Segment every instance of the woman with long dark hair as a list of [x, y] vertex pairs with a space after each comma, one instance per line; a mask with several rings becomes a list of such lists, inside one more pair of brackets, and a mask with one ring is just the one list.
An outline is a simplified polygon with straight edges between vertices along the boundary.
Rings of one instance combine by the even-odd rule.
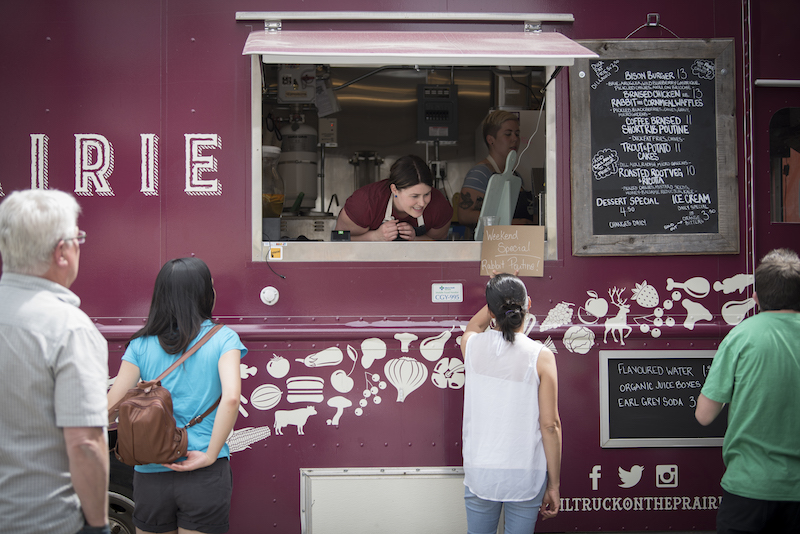
[[[152, 464], [136, 466], [134, 477], [134, 508], [133, 520], [138, 532], [227, 533], [232, 488], [228, 446], [225, 442], [238, 416], [241, 387], [239, 363], [247, 351], [236, 333], [224, 326], [179, 367], [162, 380], [162, 385], [171, 393], [176, 424], [181, 428], [221, 399], [217, 408], [200, 423], [188, 428], [188, 455], [170, 464]], [[212, 314], [216, 297], [210, 272], [206, 264], [198, 258], [181, 258], [167, 262], [157, 276], [149, 313], [145, 326], [133, 335], [123, 356], [119, 373], [108, 395], [108, 402], [111, 407], [141, 380], [153, 380], [158, 376], [213, 327]]]
[[[463, 447], [465, 498], [469, 534], [495, 534], [501, 509], [505, 504], [505, 534], [533, 534], [538, 514], [547, 519], [557, 515], [560, 503], [561, 425], [558, 412], [556, 363], [553, 353], [542, 344], [529, 338], [523, 333], [525, 318], [530, 302], [525, 285], [517, 276], [497, 273], [486, 285], [486, 305], [470, 320], [461, 341], [466, 373], [463, 430]], [[487, 330], [493, 319], [497, 322], [495, 328]]]
[[433, 179], [430, 169], [422, 159], [413, 155], [401, 156], [392, 166], [389, 178], [359, 188], [348, 198], [337, 219], [336, 230], [350, 231], [351, 240], [365, 241], [422, 240], [441, 240], [447, 237], [452, 217], [452, 207], [443, 193], [433, 187]]

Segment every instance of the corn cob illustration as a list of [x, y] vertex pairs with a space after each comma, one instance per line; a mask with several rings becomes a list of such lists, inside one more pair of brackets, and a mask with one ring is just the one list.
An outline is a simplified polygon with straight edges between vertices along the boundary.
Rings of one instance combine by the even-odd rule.
[[251, 449], [250, 445], [261, 440], [265, 439], [271, 435], [271, 431], [269, 426], [261, 427], [248, 427], [236, 430], [230, 435], [226, 442], [228, 444], [231, 453], [239, 452], [246, 449]]

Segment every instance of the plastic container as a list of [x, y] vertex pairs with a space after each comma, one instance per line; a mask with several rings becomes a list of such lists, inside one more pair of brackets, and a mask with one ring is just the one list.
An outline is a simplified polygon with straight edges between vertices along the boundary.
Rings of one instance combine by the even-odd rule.
[[262, 218], [279, 218], [282, 212], [285, 199], [284, 183], [278, 171], [278, 162], [281, 152], [280, 147], [270, 146], [262, 146]]

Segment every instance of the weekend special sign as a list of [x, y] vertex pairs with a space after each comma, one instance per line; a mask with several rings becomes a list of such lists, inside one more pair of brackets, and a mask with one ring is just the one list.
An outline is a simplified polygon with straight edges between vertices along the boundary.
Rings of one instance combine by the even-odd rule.
[[481, 252], [480, 274], [489, 276], [494, 271], [513, 274], [517, 270], [519, 276], [543, 277], [544, 245], [544, 226], [522, 226], [486, 226], [484, 230]]

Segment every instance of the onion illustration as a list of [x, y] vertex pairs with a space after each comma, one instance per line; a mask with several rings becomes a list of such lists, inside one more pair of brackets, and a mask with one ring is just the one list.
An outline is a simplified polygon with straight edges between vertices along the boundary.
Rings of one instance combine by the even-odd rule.
[[428, 371], [425, 365], [411, 357], [401, 357], [396, 359], [390, 360], [385, 364], [384, 369], [385, 376], [389, 381], [398, 391], [397, 402], [404, 402], [405, 398], [424, 383], [428, 375]]

